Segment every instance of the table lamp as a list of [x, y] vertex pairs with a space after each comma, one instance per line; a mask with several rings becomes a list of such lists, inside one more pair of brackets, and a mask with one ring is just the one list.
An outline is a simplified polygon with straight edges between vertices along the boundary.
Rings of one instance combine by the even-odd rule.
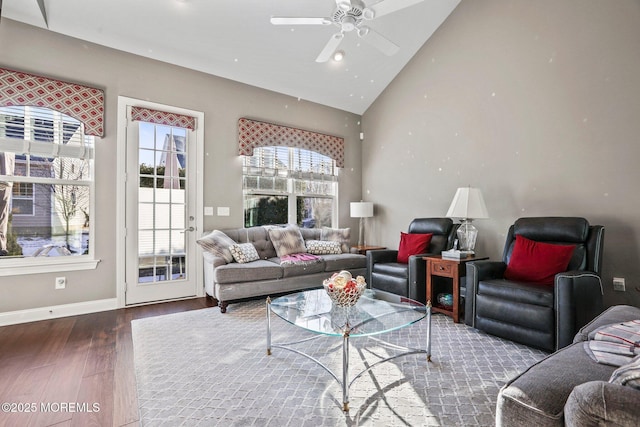
[[360, 201], [361, 202], [350, 202], [350, 216], [353, 218], [360, 218], [359, 227], [359, 233], [358, 246], [364, 246], [364, 218], [373, 217], [373, 203]]
[[473, 219], [481, 219], [488, 218], [488, 212], [480, 189], [471, 187], [458, 188], [446, 216], [452, 218], [457, 218], [461, 219], [461, 224], [457, 232], [461, 252], [473, 254], [475, 247], [478, 230], [472, 224]]

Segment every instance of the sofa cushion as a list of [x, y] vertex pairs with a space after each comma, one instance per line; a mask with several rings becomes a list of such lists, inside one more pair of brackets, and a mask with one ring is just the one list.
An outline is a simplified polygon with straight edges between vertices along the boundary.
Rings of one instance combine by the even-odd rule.
[[277, 256], [268, 234], [267, 228], [260, 226], [244, 228], [227, 229], [221, 230], [238, 243], [253, 243], [259, 255], [260, 259], [264, 260]]
[[373, 272], [378, 274], [382, 274], [388, 276], [392, 276], [404, 279], [405, 281], [408, 277], [408, 265], [405, 263], [390, 262], [388, 263], [375, 263], [373, 266]]
[[236, 244], [236, 242], [220, 230], [215, 230], [195, 241], [206, 251], [222, 258], [228, 263], [233, 261], [233, 257], [229, 249], [230, 246]]
[[229, 249], [232, 255], [234, 260], [238, 263], [247, 263], [253, 261], [259, 260], [258, 254], [253, 244], [251, 243], [243, 243], [241, 244], [235, 244], [230, 246]]
[[[283, 278], [306, 275], [315, 273], [319, 273], [325, 271], [325, 263], [322, 258], [312, 262], [290, 263], [281, 264], [283, 271]], [[269, 260], [277, 263], [280, 262], [280, 258], [274, 258]]]
[[569, 395], [576, 386], [592, 380], [607, 381], [614, 369], [610, 366], [599, 364], [592, 360], [584, 350], [582, 342], [569, 346], [545, 358], [508, 382], [499, 392], [497, 403], [496, 424], [504, 426], [530, 425], [541, 426], [563, 426], [563, 409]]
[[344, 270], [350, 270], [362, 268], [366, 268], [366, 255], [344, 253], [337, 255], [333, 254], [327, 255], [322, 255], [325, 265], [325, 271], [330, 272]]
[[306, 252], [305, 244], [299, 229], [296, 225], [289, 225], [281, 228], [279, 227], [269, 227], [268, 232], [269, 236], [278, 257], [291, 254]]
[[413, 255], [425, 253], [428, 251], [429, 244], [434, 234], [430, 233], [424, 234], [408, 233], [400, 232], [401, 236], [399, 246], [397, 258], [397, 262], [407, 264], [410, 256]]
[[484, 280], [479, 282], [477, 291], [478, 295], [489, 296], [494, 297], [502, 301], [528, 304], [546, 307], [553, 307], [554, 303], [554, 293], [552, 288], [537, 286], [529, 283], [513, 282], [502, 279], [494, 279], [490, 280]]
[[306, 240], [305, 243], [306, 248], [306, 252], [316, 255], [334, 254], [338, 254], [342, 253], [341, 244], [340, 242], [334, 241], [310, 240]]
[[343, 253], [348, 253], [350, 250], [350, 228], [335, 229], [333, 228], [323, 227], [321, 236], [321, 240], [337, 241], [341, 243], [341, 248]]
[[214, 281], [219, 284], [245, 282], [265, 280], [281, 279], [283, 275], [283, 270], [281, 266], [273, 262], [266, 260], [259, 260], [243, 264], [233, 263], [220, 266], [214, 270]]
[[516, 235], [516, 241], [504, 275], [506, 279], [518, 281], [522, 281], [544, 285], [552, 285], [554, 282], [555, 275], [566, 270], [576, 245], [563, 245], [538, 242], [528, 239], [520, 235]]

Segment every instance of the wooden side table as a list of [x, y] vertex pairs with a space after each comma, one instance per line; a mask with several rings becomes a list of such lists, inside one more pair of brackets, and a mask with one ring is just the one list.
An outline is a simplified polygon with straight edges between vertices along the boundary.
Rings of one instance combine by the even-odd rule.
[[365, 255], [367, 251], [372, 250], [380, 250], [385, 249], [387, 248], [382, 246], [362, 245], [356, 245], [351, 247], [353, 253], [362, 254], [360, 255]]
[[[427, 264], [426, 269], [426, 299], [432, 303], [432, 311], [442, 313], [452, 317], [455, 323], [459, 323], [460, 319], [460, 278], [466, 276], [466, 262], [488, 259], [488, 257], [482, 257], [474, 256], [461, 259], [453, 259], [443, 258], [440, 254], [431, 256], [423, 257]], [[452, 288], [453, 304], [451, 308], [447, 308], [443, 306], [436, 301], [437, 296], [433, 295], [433, 285], [432, 280], [433, 276], [444, 277], [452, 279]]]

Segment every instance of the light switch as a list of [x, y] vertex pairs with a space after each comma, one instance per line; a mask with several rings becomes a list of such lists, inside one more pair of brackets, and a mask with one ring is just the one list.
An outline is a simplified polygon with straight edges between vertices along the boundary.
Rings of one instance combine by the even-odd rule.
[[204, 215], [207, 216], [212, 216], [214, 215], [214, 211], [213, 207], [209, 206], [205, 206], [207, 207], [204, 207]]
[[220, 216], [229, 216], [230, 214], [230, 208], [228, 207], [218, 207], [217, 210], [217, 215]]

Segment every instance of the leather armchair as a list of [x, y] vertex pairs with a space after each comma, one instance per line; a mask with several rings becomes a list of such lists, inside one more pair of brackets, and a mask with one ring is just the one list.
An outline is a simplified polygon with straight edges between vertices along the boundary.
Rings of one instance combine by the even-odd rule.
[[[475, 261], [467, 264], [465, 323], [487, 333], [548, 351], [554, 351], [570, 344], [578, 330], [604, 310], [600, 275], [602, 262], [604, 227], [599, 225], [590, 225], [585, 218], [565, 217], [519, 218], [508, 230], [502, 261]], [[519, 281], [511, 281], [503, 278], [513, 250], [516, 234], [535, 241], [576, 246], [566, 272], [556, 274], [553, 286], [545, 286]]]
[[421, 258], [430, 254], [440, 254], [442, 250], [447, 250], [452, 248], [458, 226], [449, 218], [416, 218], [409, 224], [408, 233], [433, 234], [427, 253], [413, 255], [409, 257], [409, 264], [397, 263], [398, 250], [372, 250], [367, 252], [367, 282], [370, 287], [403, 296], [425, 303], [426, 299], [426, 262]]

